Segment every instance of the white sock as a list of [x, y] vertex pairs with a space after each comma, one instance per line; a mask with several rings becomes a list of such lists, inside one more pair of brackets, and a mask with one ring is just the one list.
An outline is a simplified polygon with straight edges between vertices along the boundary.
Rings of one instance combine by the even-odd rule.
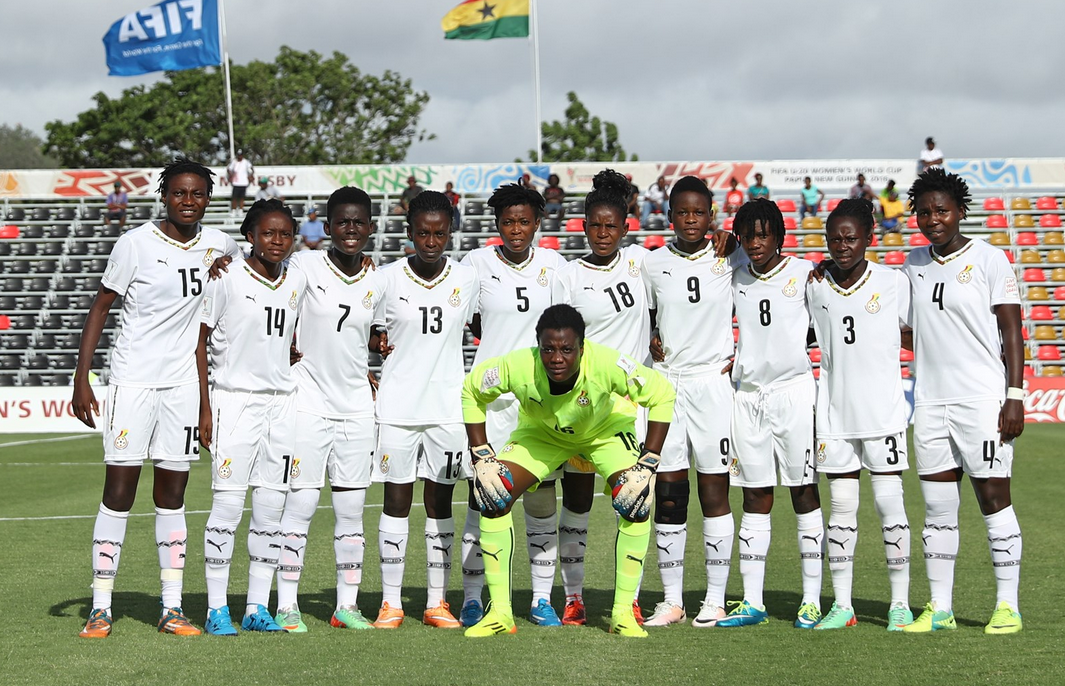
[[362, 568], [365, 551], [365, 542], [363, 516], [367, 490], [362, 488], [348, 491], [333, 491], [332, 502], [335, 517], [334, 544], [336, 563], [337, 593], [337, 607], [357, 607], [357, 597], [362, 578]]
[[129, 513], [111, 510], [101, 503], [98, 512], [93, 531], [92, 556], [93, 578], [92, 586], [93, 592], [93, 609], [105, 609], [110, 614], [114, 582], [120, 559]]
[[703, 526], [704, 548], [706, 564], [707, 585], [706, 602], [721, 608], [725, 608], [725, 593], [730, 570], [731, 556], [735, 533], [735, 522], [731, 512], [722, 516], [703, 518]]
[[242, 491], [214, 491], [211, 510], [206, 526], [204, 538], [205, 564], [205, 575], [209, 608], [218, 609], [227, 605], [227, 594], [231, 562], [234, 550], [235, 531], [241, 521], [246, 493]]
[[559, 523], [559, 551], [560, 573], [565, 594], [567, 598], [583, 594], [584, 572], [584, 559], [586, 547], [589, 512], [581, 513], [576, 513], [562, 507]]
[[932, 604], [938, 611], [952, 612], [952, 596], [955, 565], [959, 546], [958, 513], [960, 505], [960, 482], [938, 482], [921, 480], [920, 484], [926, 505], [926, 516], [922, 537], [924, 554]]
[[188, 535], [184, 507], [176, 509], [167, 509], [156, 507], [155, 531], [160, 570], [162, 604], [164, 608], [182, 607], [183, 574], [186, 560], [187, 539]]
[[400, 518], [382, 514], [379, 521], [379, 544], [382, 591], [382, 603], [386, 602], [393, 608], [402, 609], [401, 596], [405, 566], [405, 555], [409, 531], [409, 523], [406, 517]]
[[474, 600], [480, 602], [484, 585], [484, 565], [479, 542], [480, 531], [479, 527], [481, 514], [478, 510], [467, 508], [465, 523], [461, 543], [461, 558], [463, 579], [464, 603]]
[[996, 604], [1004, 601], [1015, 611], [1019, 612], [1018, 588], [1022, 555], [1022, 538], [1019, 524], [1012, 505], [984, 517], [988, 530], [988, 539], [996, 578], [997, 596]]
[[766, 558], [771, 538], [771, 518], [769, 514], [751, 513], [744, 512], [741, 518], [740, 527], [737, 533], [741, 575], [744, 591], [744, 599], [757, 608], [764, 609], [763, 593]]
[[853, 607], [852, 597], [854, 556], [858, 535], [859, 482], [857, 478], [836, 478], [829, 481], [831, 504], [831, 511], [827, 533], [826, 546], [836, 603], [840, 607], [849, 609]]
[[884, 549], [891, 592], [891, 604], [909, 605], [911, 537], [903, 497], [903, 483], [900, 475], [871, 474], [871, 480], [875, 507], [881, 520]]
[[531, 569], [532, 595], [532, 606], [535, 607], [542, 598], [549, 602], [554, 582], [557, 554], [558, 537], [555, 527], [555, 516], [541, 517], [534, 517], [526, 509], [525, 513], [526, 531], [526, 541]]
[[247, 598], [246, 615], [255, 613], [258, 605], [268, 606], [273, 578], [277, 567], [281, 543], [281, 520], [286, 493], [261, 487], [252, 488], [252, 501], [248, 540], [249, 564], [249, 578]]
[[309, 528], [320, 497], [320, 488], [306, 488], [290, 491], [286, 496], [283, 514], [280, 522], [281, 536], [281, 546], [277, 568], [277, 610], [298, 605], [298, 588], [306, 557], [306, 550]]
[[675, 524], [655, 523], [654, 528], [658, 565], [663, 586], [665, 602], [683, 606], [683, 591], [684, 557], [686, 543], [687, 529], [686, 524]]
[[810, 512], [796, 515], [802, 576], [802, 604], [812, 603], [820, 609], [820, 599], [822, 583], [822, 568], [824, 537], [822, 509], [818, 508]]
[[451, 572], [451, 555], [453, 550], [455, 527], [453, 517], [437, 519], [427, 517], [425, 527], [425, 539], [427, 554], [427, 608], [435, 608], [442, 602], [446, 602], [446, 592]]

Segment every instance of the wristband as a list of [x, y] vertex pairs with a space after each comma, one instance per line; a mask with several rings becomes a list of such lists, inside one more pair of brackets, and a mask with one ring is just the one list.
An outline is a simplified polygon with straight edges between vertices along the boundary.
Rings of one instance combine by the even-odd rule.
[[1008, 400], [1018, 400], [1023, 401], [1025, 398], [1025, 392], [1022, 388], [1014, 387], [1010, 387], [1007, 389], [1006, 398]]

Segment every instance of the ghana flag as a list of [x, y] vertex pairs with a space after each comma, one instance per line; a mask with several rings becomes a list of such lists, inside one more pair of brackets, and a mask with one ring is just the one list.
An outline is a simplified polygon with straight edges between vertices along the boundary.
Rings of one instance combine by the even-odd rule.
[[529, 33], [529, 0], [466, 0], [448, 12], [442, 20], [441, 24], [445, 34], [445, 39], [487, 39], [511, 37], [527, 37]]

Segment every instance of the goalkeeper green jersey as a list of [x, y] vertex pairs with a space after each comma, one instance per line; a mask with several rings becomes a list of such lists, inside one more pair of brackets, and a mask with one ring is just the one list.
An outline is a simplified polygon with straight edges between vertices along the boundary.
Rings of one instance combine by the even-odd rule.
[[490, 359], [475, 367], [465, 379], [462, 395], [463, 418], [466, 423], [484, 423], [486, 405], [505, 393], [513, 393], [519, 401], [519, 427], [536, 429], [567, 443], [582, 444], [600, 437], [611, 424], [617, 396], [627, 396], [634, 402], [647, 408], [649, 421], [668, 423], [672, 420], [675, 392], [668, 380], [658, 372], [638, 363], [615, 350], [586, 340], [577, 381], [570, 391], [561, 395], [552, 395], [548, 378], [536, 347], [517, 350], [503, 356]]

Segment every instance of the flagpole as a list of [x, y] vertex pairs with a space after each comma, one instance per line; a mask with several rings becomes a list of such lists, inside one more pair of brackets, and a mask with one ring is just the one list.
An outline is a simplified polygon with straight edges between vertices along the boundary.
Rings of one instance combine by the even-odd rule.
[[530, 0], [530, 14], [534, 77], [535, 105], [536, 148], [536, 159], [538, 164], [542, 163], [542, 129], [540, 71], [538, 37], [538, 26], [536, 6], [536, 0]]
[[230, 73], [226, 24], [225, 17], [224, 0], [219, 0], [219, 16], [223, 58], [223, 67], [229, 143], [230, 160], [235, 159], [235, 148]]

